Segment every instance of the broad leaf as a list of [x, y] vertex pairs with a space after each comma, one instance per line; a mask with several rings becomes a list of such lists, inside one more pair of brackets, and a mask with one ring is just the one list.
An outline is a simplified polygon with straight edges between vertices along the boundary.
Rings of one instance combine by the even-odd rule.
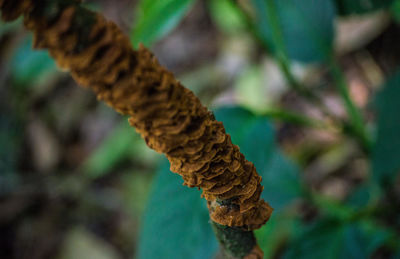
[[390, 238], [393, 238], [390, 233], [376, 225], [376, 223], [365, 221], [360, 222], [346, 225], [344, 229], [344, 237], [342, 251], [342, 258], [370, 258], [373, 253], [380, 247], [386, 243]]
[[280, 49], [286, 52], [289, 58], [295, 60], [302, 62], [319, 62], [323, 61], [331, 54], [333, 47], [334, 30], [335, 8], [331, 0], [252, 0], [256, 15], [255, 25], [262, 41], [275, 51], [278, 56], [283, 54], [278, 52]]
[[343, 15], [352, 14], [360, 14], [375, 11], [384, 8], [388, 7], [395, 1], [393, 0], [336, 0], [337, 7], [340, 14], [345, 14]]
[[151, 196], [143, 220], [141, 233], [138, 250], [138, 258], [143, 259], [152, 258], [156, 259], [166, 258], [177, 259], [196, 258], [200, 259], [207, 258], [211, 258], [217, 252], [217, 243], [210, 225], [208, 212], [205, 200], [200, 198], [200, 191], [182, 186], [183, 181], [179, 175], [174, 174], [169, 171], [169, 164], [166, 160], [162, 166], [155, 179]]
[[151, 45], [155, 41], [161, 38], [171, 31], [179, 22], [191, 7], [195, 0], [165, 0], [161, 1], [147, 0], [141, 0], [138, 6], [137, 17], [135, 25], [131, 35], [131, 39], [135, 48], [141, 43], [147, 46]]
[[343, 226], [339, 222], [324, 220], [326, 221], [317, 222], [309, 226], [302, 230], [294, 240], [294, 241], [290, 243], [288, 248], [285, 253], [284, 258], [322, 258], [326, 259], [331, 258], [339, 258], [340, 252], [340, 245], [342, 241], [343, 235]]
[[293, 258], [300, 259], [305, 258], [309, 259], [316, 258], [323, 258], [327, 259], [334, 258], [369, 258], [372, 253], [389, 239], [390, 235], [386, 231], [379, 228], [368, 222], [361, 222], [349, 223], [328, 219], [321, 219], [304, 228], [297, 233], [297, 237], [290, 243], [284, 255], [288, 259]]
[[295, 218], [292, 214], [280, 212], [276, 213], [275, 211], [272, 215], [267, 224], [260, 229], [255, 232], [258, 244], [263, 251], [265, 259], [272, 258], [277, 258], [277, 253], [279, 253], [280, 249], [291, 236], [298, 231], [301, 226], [299, 220]]
[[399, 157], [400, 151], [400, 140], [399, 136], [400, 130], [400, 72], [399, 72], [385, 84], [384, 88], [377, 97], [377, 102], [376, 102], [378, 117], [378, 124], [377, 122], [378, 129], [376, 143], [373, 149], [372, 162], [373, 172], [374, 178], [383, 184], [389, 184], [394, 180], [400, 171], [400, 161]]

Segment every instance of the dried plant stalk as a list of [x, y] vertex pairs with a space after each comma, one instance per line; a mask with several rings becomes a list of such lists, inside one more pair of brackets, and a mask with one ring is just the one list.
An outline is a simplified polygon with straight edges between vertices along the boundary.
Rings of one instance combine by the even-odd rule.
[[260, 196], [263, 189], [261, 179], [252, 163], [246, 160], [236, 145], [232, 144], [230, 136], [226, 133], [222, 123], [217, 121], [192, 92], [181, 85], [170, 72], [160, 65], [151, 52], [142, 46], [138, 51], [132, 49], [129, 40], [114, 23], [107, 21], [102, 15], [86, 10], [77, 4], [81, 1], [49, 0], [0, 0], [0, 7], [3, 19], [8, 21], [24, 15], [25, 26], [34, 32], [34, 48], [47, 48], [60, 67], [69, 71], [78, 83], [93, 90], [98, 98], [122, 114], [130, 116], [129, 122], [142, 136], [149, 147], [166, 155], [170, 162], [172, 171], [181, 175], [186, 186], [202, 188], [202, 196], [207, 200], [211, 219], [218, 224], [250, 230], [259, 228], [269, 219], [272, 209]]

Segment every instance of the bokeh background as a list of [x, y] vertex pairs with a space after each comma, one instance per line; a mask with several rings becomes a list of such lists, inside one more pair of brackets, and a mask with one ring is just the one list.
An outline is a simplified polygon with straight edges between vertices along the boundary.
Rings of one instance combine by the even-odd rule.
[[[400, 0], [253, 0], [249, 1], [213, 0], [118, 0], [92, 0], [83, 2], [87, 7], [100, 12], [115, 22], [130, 36], [135, 47], [141, 42], [151, 48], [164, 66], [171, 70], [184, 85], [193, 90], [224, 124], [233, 141], [256, 167], [263, 177], [264, 197], [275, 209], [272, 219], [255, 234], [267, 258], [400, 258], [400, 79]], [[169, 172], [168, 162], [160, 155], [149, 149], [124, 118], [96, 99], [92, 93], [76, 85], [67, 72], [59, 71], [46, 51], [31, 50], [32, 35], [23, 28], [21, 20], [8, 24], [0, 23], [0, 258], [120, 259], [125, 258], [214, 258], [219, 249], [210, 226], [206, 205], [198, 190], [183, 187], [181, 177]]]

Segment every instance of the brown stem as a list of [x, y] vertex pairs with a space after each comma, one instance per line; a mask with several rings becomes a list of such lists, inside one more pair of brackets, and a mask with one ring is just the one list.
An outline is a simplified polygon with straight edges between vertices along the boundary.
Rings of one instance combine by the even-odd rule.
[[[221, 122], [216, 121], [214, 117], [193, 93], [181, 85], [170, 72], [160, 65], [151, 52], [143, 47], [137, 51], [133, 50], [129, 40], [114, 23], [108, 21], [101, 15], [81, 7], [78, 0], [0, 0], [0, 7], [4, 19], [12, 20], [23, 14], [26, 28], [34, 32], [34, 47], [48, 49], [60, 67], [69, 71], [78, 83], [93, 90], [99, 99], [103, 101], [120, 113], [130, 116], [129, 122], [142, 136], [149, 147], [166, 155], [170, 162], [172, 171], [181, 175], [187, 187], [197, 187], [203, 190], [202, 196], [208, 201], [210, 216], [214, 222], [228, 227], [219, 229], [223, 240], [243, 240], [234, 244], [241, 245], [249, 241], [250, 231], [261, 227], [270, 217], [272, 209], [260, 196], [262, 191], [261, 180], [253, 164], [245, 159], [237, 146], [232, 143]], [[255, 241], [248, 245], [251, 249], [245, 249], [250, 255], [255, 247]], [[222, 242], [226, 247], [233, 242]], [[229, 245], [228, 251], [233, 251], [233, 246]], [[246, 257], [245, 253], [241, 253], [240, 257]]]

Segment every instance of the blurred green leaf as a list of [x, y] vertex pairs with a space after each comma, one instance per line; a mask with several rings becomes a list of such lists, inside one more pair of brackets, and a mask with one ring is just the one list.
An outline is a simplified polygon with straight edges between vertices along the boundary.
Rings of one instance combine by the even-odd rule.
[[238, 145], [241, 151], [249, 161], [253, 162], [256, 167], [258, 172], [263, 178], [263, 183], [264, 189], [261, 197], [267, 200], [276, 211], [286, 206], [302, 195], [302, 187], [298, 168], [282, 154], [275, 142], [275, 132], [268, 120], [262, 116], [257, 116], [242, 108], [236, 107], [218, 109], [215, 113], [216, 118], [224, 123], [227, 133], [231, 135], [233, 143]]
[[17, 30], [21, 25], [22, 21], [22, 19], [21, 18], [11, 22], [6, 22], [0, 21], [0, 39], [5, 35], [10, 32]]
[[300, 223], [298, 219], [291, 214], [285, 213], [278, 213], [274, 212], [268, 222], [260, 229], [255, 231], [256, 238], [259, 245], [262, 250], [263, 250], [265, 259], [272, 258], [276, 258], [279, 252], [280, 248], [284, 246], [286, 241], [295, 233], [299, 231]]
[[348, 205], [353, 208], [360, 208], [364, 207], [368, 205], [372, 198], [372, 190], [369, 185], [364, 184], [359, 187], [352, 192], [349, 196], [347, 200], [347, 205]]
[[355, 212], [355, 210], [351, 207], [345, 205], [341, 202], [317, 193], [312, 193], [312, 200], [314, 204], [315, 205], [319, 208], [324, 215], [328, 215], [331, 217], [333, 217], [342, 221], [346, 221], [351, 220]]
[[131, 148], [139, 138], [139, 137], [126, 121], [123, 121], [112, 130], [112, 131], [96, 150], [95, 150], [84, 164], [83, 167], [85, 172], [91, 177], [95, 178], [100, 177], [109, 172], [116, 164], [125, 159], [129, 156]]
[[84, 229], [76, 227], [68, 232], [65, 236], [62, 244], [61, 251], [56, 259], [64, 259], [85, 258], [108, 259], [116, 259], [120, 258], [120, 257], [114, 247], [113, 247], [108, 243], [97, 236]]
[[246, 107], [255, 112], [263, 112], [271, 106], [272, 101], [266, 93], [266, 88], [264, 87], [263, 72], [261, 68], [257, 66], [253, 66], [244, 70], [239, 77], [234, 86], [236, 94], [238, 101], [241, 105]]
[[[259, 167], [260, 173], [263, 178], [263, 183], [264, 189], [261, 196], [271, 204], [276, 211], [288, 205], [303, 195], [301, 180], [299, 177], [299, 170], [295, 164], [293, 163], [276, 148], [267, 166], [263, 168]], [[253, 163], [257, 166], [256, 162]]]
[[394, 0], [393, 4], [392, 5], [390, 10], [396, 23], [399, 23], [400, 21], [400, 0]]
[[144, 216], [138, 250], [138, 259], [155, 258], [153, 259], [162, 258], [181, 259], [191, 258], [196, 259], [211, 258], [217, 251], [217, 243], [210, 225], [208, 212], [205, 200], [200, 198], [200, 191], [199, 191], [182, 186], [182, 180], [180, 176], [169, 172], [169, 164], [166, 160], [161, 167], [154, 182], [151, 196]]
[[400, 161], [399, 157], [400, 151], [400, 140], [399, 136], [400, 128], [400, 72], [399, 72], [390, 79], [389, 79], [377, 97], [376, 102], [378, 117], [377, 125], [378, 129], [376, 142], [373, 148], [372, 157], [372, 166], [374, 179], [378, 180], [379, 183], [384, 184], [390, 184], [396, 177], [400, 171]]
[[378, 10], [380, 9], [389, 7], [394, 1], [395, 0], [336, 0], [336, 4], [338, 8], [339, 13], [344, 15], [353, 14], [361, 14]]
[[49, 55], [47, 51], [40, 51], [32, 49], [32, 36], [28, 36], [16, 50], [12, 58], [10, 66], [11, 66], [11, 72], [14, 82], [19, 85], [31, 85], [37, 83], [57, 71], [56, 66], [53, 60]]
[[303, 228], [289, 245], [284, 255], [286, 259], [294, 258], [298, 259], [305, 258], [309, 259], [316, 258], [323, 258], [327, 259], [332, 258], [369, 258], [374, 251], [386, 242], [390, 235], [387, 232], [369, 224], [367, 226], [362, 222], [347, 223], [324, 218], [317, 221]]
[[374, 226], [367, 226], [362, 222], [357, 223], [345, 225], [343, 229], [343, 239], [341, 245], [341, 258], [370, 258], [373, 252], [381, 246], [387, 241], [389, 237], [389, 233]]
[[123, 196], [126, 201], [125, 203], [132, 213], [132, 214], [141, 216], [146, 206], [146, 203], [148, 199], [151, 182], [152, 175], [145, 172], [136, 171], [132, 172], [131, 168], [130, 170], [123, 174], [121, 181], [122, 185], [122, 189], [124, 194]]
[[252, 0], [254, 7], [256, 16], [255, 25], [261, 40], [279, 55], [286, 55], [282, 52], [286, 52], [287, 56], [291, 59], [306, 63], [311, 62], [323, 62], [331, 53], [333, 48], [334, 30], [335, 8], [331, 0]]
[[138, 47], [139, 43], [143, 43], [147, 47], [157, 40], [163, 37], [171, 31], [180, 21], [190, 8], [194, 2], [194, 0], [166, 0], [162, 1], [146, 0], [141, 0], [138, 6], [136, 23], [131, 34], [131, 39], [134, 46]]
[[136, 161], [144, 162], [147, 164], [152, 164], [157, 157], [156, 152], [148, 148], [143, 140], [129, 124], [125, 119], [120, 124], [115, 127], [109, 135], [91, 155], [83, 165], [83, 171], [87, 173], [87, 175], [93, 178], [101, 177], [108, 173], [119, 163], [127, 159], [133, 159]]
[[346, 201], [346, 206], [358, 210], [364, 208], [365, 208], [369, 205], [378, 203], [382, 196], [381, 190], [378, 185], [376, 181], [369, 180], [357, 187], [349, 196]]
[[213, 0], [209, 0], [208, 3], [210, 9], [210, 13], [214, 21], [219, 28], [223, 31], [230, 34], [235, 33], [242, 31], [246, 28], [246, 23], [243, 16], [241, 11], [237, 7], [233, 1], [229, 0], [219, 0], [217, 1]]
[[339, 258], [340, 252], [340, 247], [342, 242], [343, 236], [343, 226], [339, 222], [328, 220], [324, 220], [322, 221], [316, 222], [306, 227], [301, 231], [297, 235], [293, 242], [289, 243], [288, 249], [286, 251], [283, 258], [299, 258], [297, 259], [305, 258], [309, 259], [314, 258], [322, 258], [326, 259], [333, 258]]

